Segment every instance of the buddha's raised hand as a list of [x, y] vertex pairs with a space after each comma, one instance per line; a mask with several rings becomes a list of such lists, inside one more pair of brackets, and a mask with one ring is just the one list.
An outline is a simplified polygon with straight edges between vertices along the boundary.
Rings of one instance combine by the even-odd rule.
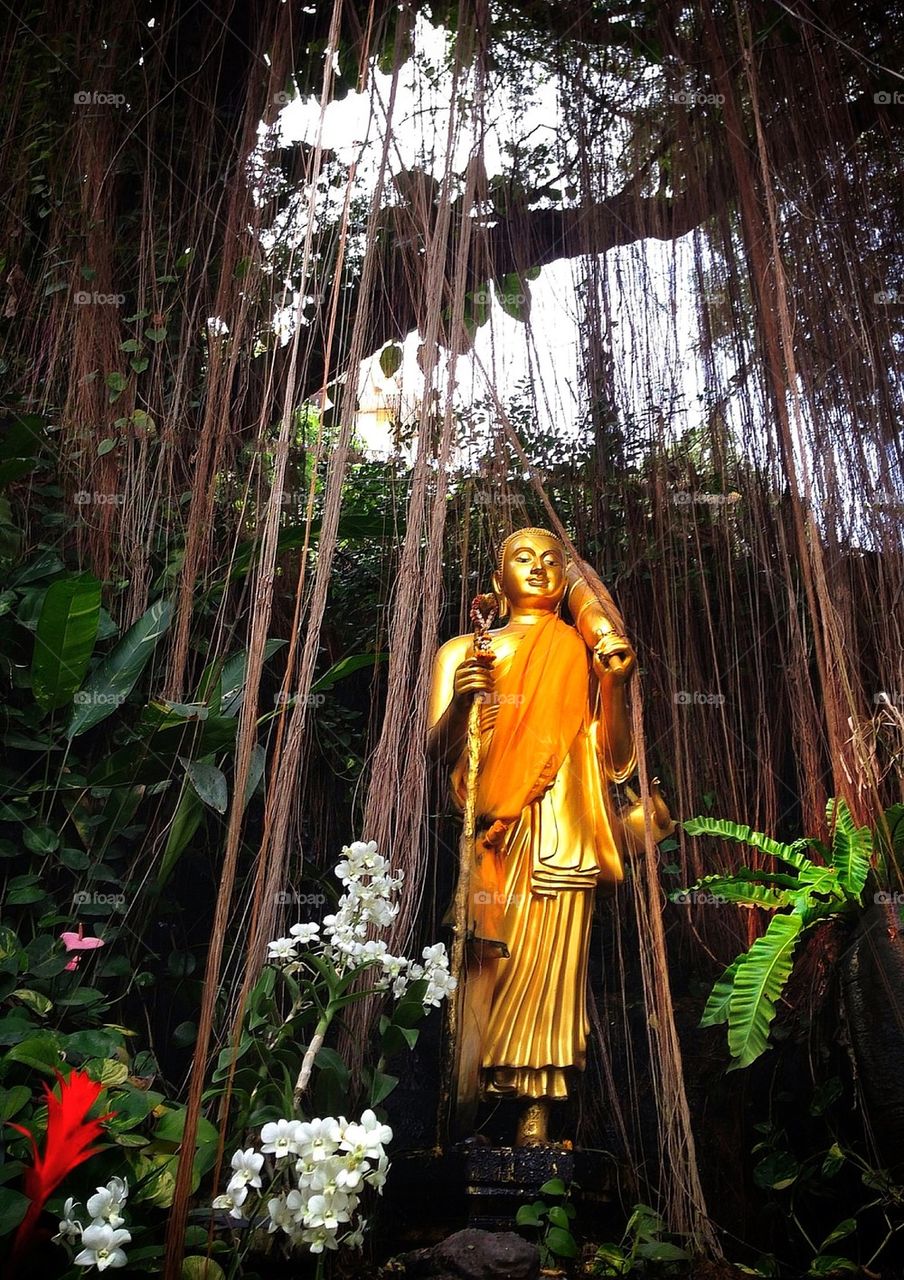
[[610, 633], [593, 651], [593, 667], [598, 676], [605, 677], [613, 684], [625, 684], [632, 674], [636, 666], [637, 658], [634, 650], [627, 638]]

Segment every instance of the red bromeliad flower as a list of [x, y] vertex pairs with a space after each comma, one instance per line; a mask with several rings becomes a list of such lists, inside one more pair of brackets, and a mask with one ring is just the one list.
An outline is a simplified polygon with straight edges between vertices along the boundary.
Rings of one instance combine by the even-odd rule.
[[102, 1132], [101, 1124], [116, 1113], [110, 1112], [97, 1118], [88, 1119], [88, 1113], [103, 1089], [103, 1085], [93, 1080], [84, 1072], [73, 1070], [67, 1078], [56, 1072], [59, 1088], [59, 1099], [48, 1084], [44, 1083], [48, 1113], [43, 1157], [39, 1152], [33, 1135], [22, 1126], [7, 1122], [30, 1140], [34, 1155], [34, 1164], [24, 1172], [24, 1189], [32, 1203], [18, 1230], [13, 1248], [12, 1260], [19, 1256], [33, 1230], [43, 1207], [49, 1197], [70, 1171], [97, 1153], [101, 1149], [93, 1145]]

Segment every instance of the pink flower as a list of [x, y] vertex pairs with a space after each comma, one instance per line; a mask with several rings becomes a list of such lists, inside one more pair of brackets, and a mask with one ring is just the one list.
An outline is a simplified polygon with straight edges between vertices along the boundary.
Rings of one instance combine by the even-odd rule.
[[[78, 932], [66, 931], [60, 935], [67, 951], [74, 952], [85, 950], [94, 950], [104, 945], [103, 939], [83, 935], [83, 926], [79, 925]], [[79, 963], [79, 956], [75, 955], [65, 966], [66, 971], [77, 970]]]

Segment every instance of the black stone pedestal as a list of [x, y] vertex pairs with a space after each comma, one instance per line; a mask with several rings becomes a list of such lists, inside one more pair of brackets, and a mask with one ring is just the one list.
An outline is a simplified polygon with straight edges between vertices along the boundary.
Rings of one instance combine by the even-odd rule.
[[558, 1144], [549, 1143], [518, 1147], [473, 1147], [466, 1153], [465, 1166], [469, 1226], [490, 1230], [511, 1229], [519, 1206], [536, 1200], [541, 1186], [550, 1179], [558, 1177], [567, 1185], [571, 1183], [574, 1172], [574, 1154], [571, 1148]]
[[517, 1208], [538, 1199], [540, 1185], [557, 1176], [573, 1189], [572, 1201], [577, 1211], [576, 1232], [596, 1238], [614, 1238], [623, 1228], [621, 1180], [623, 1187], [633, 1187], [628, 1170], [621, 1172], [612, 1158], [604, 1153], [556, 1144], [533, 1147], [492, 1146], [471, 1140], [448, 1148], [401, 1152], [396, 1156], [378, 1220], [377, 1248], [385, 1256], [431, 1247], [467, 1226], [477, 1229], [515, 1231]]

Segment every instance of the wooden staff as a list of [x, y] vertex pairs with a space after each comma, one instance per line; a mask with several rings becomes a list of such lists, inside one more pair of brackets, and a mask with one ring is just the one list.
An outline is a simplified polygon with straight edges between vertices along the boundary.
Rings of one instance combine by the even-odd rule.
[[[468, 710], [466, 747], [467, 755], [466, 784], [462, 829], [459, 846], [459, 872], [453, 906], [453, 939], [451, 957], [451, 971], [459, 981], [455, 998], [447, 1001], [447, 1042], [448, 1046], [444, 1094], [450, 1111], [450, 1122], [454, 1114], [457, 1096], [456, 1078], [461, 1048], [461, 1012], [464, 1000], [466, 949], [471, 930], [470, 910], [471, 876], [475, 857], [478, 772], [481, 741], [480, 726], [480, 700], [475, 693]], [[471, 603], [470, 617], [473, 627], [472, 653], [476, 657], [491, 652], [492, 647], [488, 632], [497, 611], [495, 596], [478, 594]]]

